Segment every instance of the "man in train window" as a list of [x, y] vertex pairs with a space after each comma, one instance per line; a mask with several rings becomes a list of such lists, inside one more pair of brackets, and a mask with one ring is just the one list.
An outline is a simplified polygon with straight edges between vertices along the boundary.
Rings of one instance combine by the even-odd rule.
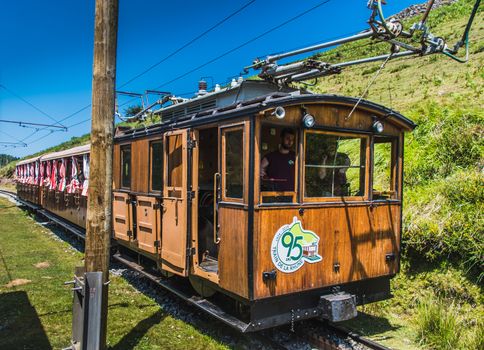
[[280, 134], [280, 143], [277, 150], [274, 151], [267, 154], [262, 158], [260, 168], [260, 174], [262, 181], [263, 189], [267, 191], [294, 191], [295, 175], [295, 153], [292, 149], [295, 141], [295, 130], [288, 128], [283, 128]]

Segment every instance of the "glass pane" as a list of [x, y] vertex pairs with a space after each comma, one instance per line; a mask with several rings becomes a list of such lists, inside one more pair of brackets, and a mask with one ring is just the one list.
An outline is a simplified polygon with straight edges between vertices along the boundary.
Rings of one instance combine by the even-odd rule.
[[393, 192], [394, 186], [392, 178], [393, 176], [393, 165], [394, 159], [392, 159], [392, 144], [391, 140], [379, 140], [375, 137], [374, 150], [374, 158], [373, 181], [373, 199], [383, 199], [392, 198], [395, 196], [395, 192]]
[[151, 142], [151, 190], [156, 191], [162, 191], [162, 166], [163, 160], [162, 145], [161, 141]]
[[237, 130], [233, 131], [225, 132], [225, 188], [225, 196], [232, 198], [243, 198], [243, 130]]
[[[296, 158], [297, 130], [279, 125], [263, 125], [261, 129], [261, 152], [260, 175], [261, 179], [260, 184], [261, 191], [266, 192], [293, 192], [295, 189], [295, 173]], [[271, 196], [271, 199], [264, 200], [264, 202], [291, 202], [293, 198], [290, 194], [289, 197], [285, 196]], [[263, 193], [263, 198], [267, 197]]]
[[366, 146], [366, 140], [359, 137], [338, 136], [325, 134], [311, 133], [306, 133], [305, 158], [305, 197], [329, 197], [352, 196], [364, 196], [365, 172]]
[[127, 146], [123, 146], [121, 147], [122, 169], [122, 187], [130, 188], [131, 174], [131, 146], [129, 145]]
[[182, 143], [183, 139], [182, 135], [178, 134], [180, 135], [169, 136], [167, 141], [168, 153], [168, 165], [167, 163], [168, 171], [168, 187], [182, 187], [183, 173], [183, 167], [182, 162], [183, 156], [182, 151], [183, 153]]

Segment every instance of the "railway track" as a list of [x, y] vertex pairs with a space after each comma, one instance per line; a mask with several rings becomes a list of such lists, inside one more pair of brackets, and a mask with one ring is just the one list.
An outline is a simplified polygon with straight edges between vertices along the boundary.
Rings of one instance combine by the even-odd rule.
[[[264, 349], [268, 347], [279, 350], [292, 350], [301, 348], [308, 348], [326, 350], [357, 349], [386, 350], [390, 349], [341, 326], [321, 321], [314, 320], [300, 322], [292, 329], [285, 327], [280, 327], [274, 330], [267, 330], [246, 335], [258, 340]], [[170, 280], [162, 277], [140, 265], [134, 260], [117, 253], [112, 255], [113, 260], [136, 272], [155, 286], [168, 290], [189, 303], [199, 306], [210, 302], [205, 299], [184, 292]], [[36, 205], [22, 200], [14, 192], [0, 189], [0, 195], [15, 201], [19, 205], [26, 207], [52, 222], [77, 238], [84, 240], [85, 236], [84, 230], [49, 212]], [[203, 309], [215, 318], [220, 319], [219, 311], [214, 308], [213, 312], [206, 311], [212, 309], [212, 305], [204, 305]], [[233, 316], [233, 322], [237, 323], [237, 318]], [[225, 313], [223, 317], [229, 317]]]

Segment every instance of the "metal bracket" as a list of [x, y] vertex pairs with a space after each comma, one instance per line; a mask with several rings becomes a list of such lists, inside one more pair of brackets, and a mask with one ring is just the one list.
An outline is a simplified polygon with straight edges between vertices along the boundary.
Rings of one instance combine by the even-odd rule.
[[277, 271], [274, 269], [270, 271], [265, 271], [262, 273], [263, 281], [265, 282], [272, 281], [276, 280], [277, 275]]
[[196, 255], [196, 248], [194, 247], [189, 247], [191, 248], [187, 248], [187, 256], [192, 256]]
[[191, 201], [196, 198], [194, 197], [196, 196], [195, 191], [187, 191], [187, 200], [189, 201]]
[[197, 141], [192, 139], [188, 139], [190, 140], [187, 140], [187, 148], [190, 149], [196, 148], [197, 144]]

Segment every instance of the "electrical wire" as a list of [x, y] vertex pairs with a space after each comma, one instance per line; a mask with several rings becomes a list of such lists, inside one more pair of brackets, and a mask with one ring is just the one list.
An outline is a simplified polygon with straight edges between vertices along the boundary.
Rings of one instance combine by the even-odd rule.
[[296, 20], [310, 12], [315, 10], [320, 7], [332, 1], [333, 0], [325, 0], [295, 16], [292, 17], [278, 25], [268, 30], [237, 46], [204, 63], [164, 83], [154, 88], [155, 90], [165, 86], [174, 82], [202, 68], [214, 62], [255, 41], [280, 28]]
[[[130, 79], [117, 88], [119, 89], [127, 85], [150, 71], [159, 65], [175, 55], [204, 36], [224, 23], [236, 15], [255, 2], [257, 0], [251, 0], [241, 7], [212, 26], [208, 29], [191, 40], [159, 61], [147, 68], [143, 71]], [[67, 116], [58, 122], [62, 122], [74, 116], [91, 107], [91, 104], [88, 104], [77, 111]], [[80, 122], [71, 125], [66, 128], [70, 128], [81, 124], [91, 120], [91, 117]], [[36, 133], [45, 129], [46, 128], [42, 128], [35, 131], [31, 134], [24, 138], [24, 141], [36, 134]], [[135, 101], [133, 99], [128, 102]], [[47, 134], [47, 136], [51, 134]]]
[[242, 11], [257, 0], [251, 0], [240, 8], [223, 19], [215, 24], [211, 27], [186, 43], [159, 61], [153, 64], [141, 72], [118, 87], [118, 89], [123, 87], [127, 85], [150, 71], [178, 53], [204, 36], [222, 24]]
[[9, 93], [20, 100], [36, 110], [56, 123], [63, 127], [65, 126], [60, 123], [60, 122], [53, 117], [36, 106], [10, 89], [5, 86], [4, 84], [0, 84], [1, 89], [2, 88]]
[[0, 134], [1, 133], [8, 136], [13, 139], [17, 141], [22, 144], [26, 145], [23, 141], [17, 138], [16, 137], [9, 134], [0, 130]]

